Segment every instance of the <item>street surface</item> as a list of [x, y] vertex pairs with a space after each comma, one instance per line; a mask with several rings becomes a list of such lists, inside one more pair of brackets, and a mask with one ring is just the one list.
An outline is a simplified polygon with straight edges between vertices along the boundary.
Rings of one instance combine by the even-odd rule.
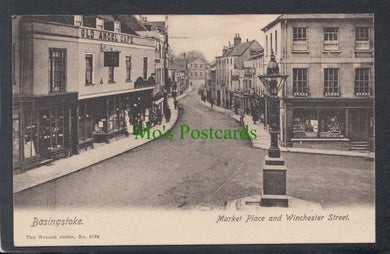
[[[260, 194], [262, 183], [262, 168], [266, 151], [253, 148], [249, 140], [211, 140], [191, 139], [189, 135], [184, 139], [180, 139], [180, 124], [186, 124], [192, 129], [235, 129], [240, 128], [238, 123], [229, 116], [215, 111], [201, 104], [195, 87], [192, 93], [180, 101], [184, 106], [185, 113], [180, 116], [173, 130], [174, 139], [169, 140], [164, 138], [150, 142], [142, 146], [93, 166], [13, 195], [16, 208], [33, 207], [51, 208], [108, 207], [124, 207], [145, 208], [192, 209], [199, 205], [214, 207], [223, 207], [226, 201], [247, 196]], [[292, 153], [283, 153], [287, 167], [287, 187], [288, 195], [319, 203], [324, 207], [359, 205], [374, 206], [374, 162], [360, 158]]]

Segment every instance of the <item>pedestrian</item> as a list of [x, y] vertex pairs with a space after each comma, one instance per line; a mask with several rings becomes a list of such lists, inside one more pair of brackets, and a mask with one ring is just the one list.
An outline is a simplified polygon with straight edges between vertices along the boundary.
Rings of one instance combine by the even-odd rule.
[[240, 117], [240, 126], [244, 126], [244, 114], [245, 113], [241, 112]]
[[256, 121], [258, 121], [258, 117], [257, 112], [254, 111], [252, 114], [252, 119], [254, 124], [256, 124]]
[[166, 122], [169, 122], [170, 120], [171, 115], [171, 111], [169, 107], [166, 107], [165, 114]]
[[162, 116], [163, 116], [160, 110], [161, 109], [157, 109], [157, 122], [160, 126], [162, 121]]
[[211, 107], [213, 107], [214, 103], [214, 101], [212, 97], [210, 101]]
[[175, 111], [177, 109], [178, 101], [176, 100], [174, 100], [174, 105]]

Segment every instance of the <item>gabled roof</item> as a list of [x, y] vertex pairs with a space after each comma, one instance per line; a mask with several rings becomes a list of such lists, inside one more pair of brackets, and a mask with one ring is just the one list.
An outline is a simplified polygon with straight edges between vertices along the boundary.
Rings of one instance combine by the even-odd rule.
[[134, 34], [136, 34], [135, 30], [136, 31], [148, 31], [138, 20], [137, 18], [132, 15], [114, 15], [114, 17], [118, 19], [121, 23], [125, 24], [126, 28]]
[[257, 53], [261, 52], [265, 51], [264, 50], [260, 44], [255, 40], [251, 40], [253, 41], [249, 41], [242, 43], [241, 43], [234, 47], [232, 50], [227, 56], [242, 56], [252, 45], [252, 44], [256, 43], [258, 44], [258, 48], [253, 50], [257, 52]]
[[207, 64], [206, 63], [208, 62], [204, 61], [198, 57], [196, 57], [191, 59], [190, 58], [189, 63], [191, 63], [197, 60], [198, 59], [203, 63]]
[[176, 71], [186, 71], [187, 69], [187, 59], [175, 59], [174, 66], [176, 67]]

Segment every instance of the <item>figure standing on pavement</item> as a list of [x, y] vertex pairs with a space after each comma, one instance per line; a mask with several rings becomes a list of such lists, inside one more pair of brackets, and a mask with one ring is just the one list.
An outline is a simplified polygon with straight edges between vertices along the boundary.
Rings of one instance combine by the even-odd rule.
[[210, 101], [211, 107], [213, 107], [214, 103], [214, 101], [212, 97]]
[[174, 100], [174, 105], [175, 111], [177, 109], [178, 101], [176, 100]]
[[167, 122], [171, 121], [170, 120], [171, 115], [171, 111], [169, 107], [166, 107], [165, 112], [166, 123]]

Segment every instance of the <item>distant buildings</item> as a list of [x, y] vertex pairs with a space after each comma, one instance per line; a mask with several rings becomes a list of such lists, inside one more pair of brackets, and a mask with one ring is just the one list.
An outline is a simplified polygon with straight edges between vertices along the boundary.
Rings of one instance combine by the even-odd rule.
[[109, 142], [111, 138], [132, 132], [135, 124], [144, 124], [151, 121], [151, 113], [154, 109], [152, 102], [157, 79], [159, 83], [164, 79], [160, 64], [162, 57], [161, 53], [163, 41], [160, 33], [150, 36], [154, 32], [147, 29], [132, 15], [108, 15], [86, 16], [74, 15], [76, 16], [17, 16], [13, 18], [12, 44], [13, 66], [12, 70], [13, 110], [13, 161], [15, 170], [22, 170], [41, 165], [55, 159], [79, 153], [80, 149], [92, 148], [94, 142]]
[[317, 147], [323, 149], [345, 149], [365, 150], [373, 144], [374, 132], [374, 82], [375, 78], [374, 65], [374, 25], [373, 14], [288, 14], [280, 16], [262, 29], [265, 36], [265, 56], [264, 63], [268, 64], [271, 53], [275, 54], [281, 72], [288, 75], [284, 90], [280, 92], [281, 99], [280, 108], [281, 116], [280, 121], [281, 131], [280, 138], [283, 145], [298, 147]]
[[222, 55], [217, 57], [216, 58], [216, 98], [215, 98], [217, 105], [221, 105], [227, 108], [246, 111], [250, 108], [249, 101], [250, 91], [254, 88], [253, 84], [253, 76], [255, 72], [254, 68], [247, 66], [247, 68], [244, 66], [245, 62], [261, 54], [264, 50], [262, 46], [255, 40], [241, 42], [241, 38], [239, 34], [236, 34], [234, 38], [234, 44], [226, 46], [223, 47]]
[[190, 59], [189, 58], [188, 64], [189, 78], [189, 82], [194, 85], [197, 84], [201, 85], [205, 83], [204, 82], [206, 75], [207, 65], [208, 63], [197, 57], [196, 58]]

